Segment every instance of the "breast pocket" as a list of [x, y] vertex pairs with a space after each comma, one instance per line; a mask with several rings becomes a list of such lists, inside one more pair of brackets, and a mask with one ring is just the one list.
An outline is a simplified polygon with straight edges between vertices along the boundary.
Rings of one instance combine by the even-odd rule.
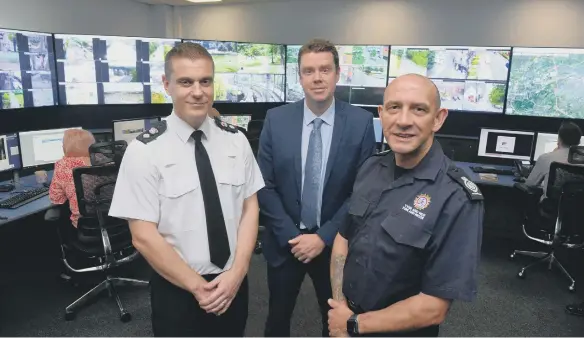
[[245, 166], [242, 161], [238, 156], [231, 155], [223, 158], [219, 161], [221, 167], [217, 170], [213, 169], [217, 183], [223, 212], [225, 219], [232, 219], [240, 217], [244, 199], [245, 170]]
[[159, 225], [159, 231], [162, 233], [172, 233], [191, 230], [195, 222], [184, 222], [185, 219], [190, 219], [188, 212], [202, 202], [198, 192], [200, 188], [199, 179], [196, 171], [192, 170], [190, 166], [175, 164], [160, 170], [162, 180], [159, 189], [161, 208], [161, 221]]

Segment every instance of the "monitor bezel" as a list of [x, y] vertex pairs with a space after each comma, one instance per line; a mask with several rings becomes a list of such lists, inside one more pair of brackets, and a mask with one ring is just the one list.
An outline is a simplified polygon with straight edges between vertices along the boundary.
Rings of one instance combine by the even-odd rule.
[[18, 132], [19, 144], [19, 151], [21, 158], [21, 170], [29, 170], [35, 168], [46, 168], [54, 165], [59, 159], [55, 160], [55, 162], [49, 163], [37, 164], [29, 166], [25, 166], [22, 154], [22, 149], [21, 134], [24, 133], [31, 133], [44, 131], [48, 131], [63, 130], [63, 132], [69, 129], [83, 129], [83, 127], [79, 126], [74, 126], [72, 127], [57, 128], [49, 129], [44, 129], [32, 130], [20, 131]]
[[[509, 130], [497, 128], [482, 127], [479, 134], [478, 141], [477, 153], [477, 157], [482, 158], [491, 158], [503, 160], [509, 160], [513, 161], [517, 160], [524, 161], [532, 161], [536, 138], [537, 136], [537, 132], [530, 130], [525, 130], [517, 129]], [[532, 140], [529, 154], [527, 159], [526, 157], [516, 158], [520, 156], [515, 156], [515, 158], [508, 157], [504, 156], [499, 156], [481, 155], [480, 150], [481, 152], [481, 137], [483, 130], [498, 131], [508, 132], [513, 133], [520, 133], [524, 134], [527, 133], [532, 134]]]

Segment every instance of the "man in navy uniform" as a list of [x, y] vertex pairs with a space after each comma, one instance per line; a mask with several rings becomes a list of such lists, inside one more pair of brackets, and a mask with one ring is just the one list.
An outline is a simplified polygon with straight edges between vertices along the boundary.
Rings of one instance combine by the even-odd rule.
[[440, 96], [436, 87], [427, 77], [410, 74], [397, 78], [386, 88], [383, 105], [378, 108], [384, 134], [392, 150], [374, 155], [363, 164], [358, 173], [344, 226], [336, 237], [332, 252], [331, 281], [334, 299], [329, 300], [329, 330], [331, 335], [436, 336], [453, 300], [471, 301], [476, 297], [476, 277], [482, 239], [483, 197], [478, 188], [444, 154], [434, 135], [442, 126], [447, 116], [447, 110], [440, 107]]

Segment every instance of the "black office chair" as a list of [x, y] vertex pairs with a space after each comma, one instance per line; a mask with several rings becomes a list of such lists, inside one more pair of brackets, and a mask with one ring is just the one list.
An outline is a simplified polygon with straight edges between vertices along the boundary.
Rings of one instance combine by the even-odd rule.
[[522, 229], [527, 238], [547, 246], [548, 250], [544, 252], [536, 252], [515, 250], [511, 255], [512, 259], [516, 254], [539, 258], [538, 260], [522, 268], [518, 273], [518, 277], [525, 278], [526, 270], [540, 263], [547, 263], [550, 270], [555, 264], [570, 281], [569, 290], [575, 292], [575, 281], [555, 255], [556, 250], [562, 247], [570, 249], [577, 249], [584, 246], [584, 227], [581, 223], [581, 209], [584, 204], [584, 166], [566, 163], [552, 162], [550, 169], [546, 193], [547, 197], [539, 205], [539, 213], [526, 214], [526, 218]]
[[568, 161], [569, 163], [574, 164], [584, 164], [584, 146], [571, 146], [569, 150]]
[[250, 143], [250, 145], [255, 156], [257, 157], [257, 155], [259, 147], [259, 141], [264, 122], [264, 120], [251, 120], [248, 124], [247, 132], [247, 136]]
[[90, 160], [92, 165], [100, 165], [111, 164], [119, 166], [124, 154], [127, 147], [127, 142], [123, 140], [116, 141], [95, 143], [89, 147]]

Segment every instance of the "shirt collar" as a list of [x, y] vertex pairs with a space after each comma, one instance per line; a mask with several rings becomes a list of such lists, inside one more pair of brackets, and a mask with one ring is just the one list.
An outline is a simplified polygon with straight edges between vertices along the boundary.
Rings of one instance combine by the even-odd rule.
[[304, 100], [304, 116], [303, 121], [306, 126], [313, 122], [315, 118], [320, 118], [323, 122], [332, 127], [334, 123], [335, 107], [335, 101], [334, 96], [331, 105], [327, 109], [320, 117], [315, 115], [306, 104], [306, 100]]
[[[418, 165], [407, 172], [403, 177], [413, 177], [418, 179], [435, 181], [438, 174], [442, 167], [441, 160], [444, 154], [438, 141], [434, 138], [431, 148]], [[395, 166], [395, 154], [392, 153], [391, 156], [388, 156], [380, 163], [385, 166]]]
[[[167, 123], [172, 127], [170, 129], [174, 130], [181, 140], [185, 143], [187, 143], [194, 131], [198, 130], [195, 129], [186, 122], [176, 115], [177, 114], [173, 111], [167, 119]], [[199, 128], [203, 133], [204, 137], [208, 139], [210, 134], [210, 119], [211, 118], [207, 117]]]

